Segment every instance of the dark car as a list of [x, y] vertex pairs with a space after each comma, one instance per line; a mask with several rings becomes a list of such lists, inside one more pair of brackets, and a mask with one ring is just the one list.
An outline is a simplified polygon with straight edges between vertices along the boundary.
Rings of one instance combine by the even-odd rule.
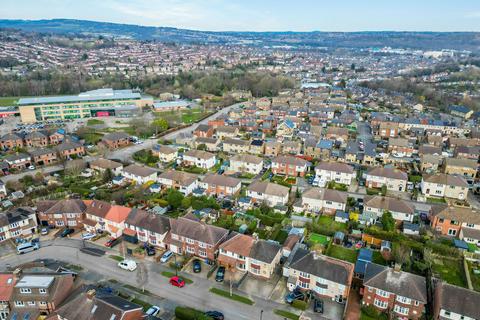
[[285, 296], [285, 302], [291, 304], [296, 300], [303, 300], [305, 299], [305, 295], [298, 289], [295, 289], [295, 290], [289, 293]]
[[61, 232], [60, 237], [66, 237], [74, 232], [74, 229], [68, 228], [66, 228]]
[[313, 308], [314, 312], [323, 314], [324, 310], [324, 304], [322, 300], [316, 299], [315, 298]]
[[119, 238], [110, 238], [105, 244], [106, 247], [112, 248], [117, 244], [121, 241], [120, 240]]
[[145, 244], [144, 248], [148, 256], [154, 256], [156, 253], [155, 248], [153, 246], [146, 244]]
[[215, 320], [224, 320], [224, 316], [221, 312], [217, 311], [209, 311], [205, 312], [205, 315]]
[[224, 281], [225, 273], [225, 267], [222, 267], [222, 266], [218, 268], [215, 279], [218, 282], [222, 282]]
[[193, 262], [193, 269], [194, 273], [200, 273], [201, 271], [201, 264], [200, 260], [196, 259]]

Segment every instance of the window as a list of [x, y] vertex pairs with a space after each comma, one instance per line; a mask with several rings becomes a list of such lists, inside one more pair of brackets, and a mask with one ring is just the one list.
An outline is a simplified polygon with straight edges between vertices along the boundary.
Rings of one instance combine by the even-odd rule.
[[408, 315], [409, 313], [409, 308], [402, 307], [398, 305], [395, 305], [394, 310], [396, 312], [403, 315]]
[[383, 309], [387, 308], [388, 304], [386, 301], [382, 301], [382, 300], [375, 299], [374, 301], [374, 305], [378, 307], [379, 308]]
[[187, 247], [186, 250], [189, 254], [190, 253], [194, 254], [195, 252], [195, 248], [191, 247]]
[[28, 305], [31, 306], [35, 306], [36, 305], [35, 301], [28, 301]]
[[474, 228], [475, 226], [475, 224], [469, 223], [467, 223], [466, 226], [470, 228]]
[[192, 239], [188, 238], [187, 237], [186, 242], [190, 244], [194, 244], [196, 242]]
[[23, 301], [22, 301], [15, 301], [15, 306], [20, 307], [26, 306], [25, 305]]
[[416, 306], [417, 306], [421, 303], [419, 301], [415, 301], [414, 304]]
[[310, 274], [309, 273], [301, 272], [300, 271], [300, 276], [307, 279], [310, 279]]
[[39, 305], [42, 306], [47, 306], [47, 303], [44, 301], [39, 301]]
[[299, 284], [301, 288], [308, 289], [309, 287], [309, 283], [307, 282], [303, 282], [299, 281]]
[[385, 291], [378, 289], [376, 290], [376, 294], [382, 297], [388, 298], [389, 297], [389, 293]]
[[401, 296], [397, 296], [396, 299], [399, 302], [405, 304], [411, 304], [411, 299], [406, 297]]
[[39, 291], [39, 293], [44, 294], [48, 293], [47, 292], [47, 290], [43, 288], [40, 288]]
[[206, 257], [207, 255], [206, 250], [204, 249], [199, 249], [199, 255], [202, 257]]
[[25, 294], [26, 293], [30, 293], [32, 292], [30, 288], [20, 288], [20, 292]]

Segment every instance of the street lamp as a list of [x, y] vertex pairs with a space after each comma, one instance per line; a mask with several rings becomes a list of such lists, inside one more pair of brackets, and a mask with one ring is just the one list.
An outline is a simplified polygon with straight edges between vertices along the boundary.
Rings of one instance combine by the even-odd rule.
[[263, 311], [263, 308], [260, 312], [260, 320], [262, 320], [263, 316], [264, 309]]

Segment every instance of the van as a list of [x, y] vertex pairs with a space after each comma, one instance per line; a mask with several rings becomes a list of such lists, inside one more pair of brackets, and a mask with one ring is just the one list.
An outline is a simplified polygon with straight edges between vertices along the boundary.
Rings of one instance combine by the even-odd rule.
[[21, 244], [18, 246], [17, 247], [17, 254], [22, 254], [39, 249], [39, 243], [37, 242], [35, 243], [29, 242]]

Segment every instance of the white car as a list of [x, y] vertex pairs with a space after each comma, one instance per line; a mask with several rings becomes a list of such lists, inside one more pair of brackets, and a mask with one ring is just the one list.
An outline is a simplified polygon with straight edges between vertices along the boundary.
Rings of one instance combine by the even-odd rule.
[[132, 260], [131, 260], [126, 259], [118, 263], [118, 266], [122, 269], [130, 271], [132, 271], [136, 270], [137, 266], [136, 262]]
[[82, 239], [85, 240], [90, 240], [96, 236], [95, 234], [91, 233], [85, 233], [87, 234], [82, 234]]
[[169, 251], [166, 251], [162, 256], [160, 260], [163, 263], [167, 262], [173, 255], [173, 252]]
[[156, 306], [152, 306], [146, 311], [146, 315], [153, 316], [157, 316], [161, 310], [160, 307]]
[[27, 168], [30, 170], [35, 170], [36, 169], [35, 166], [31, 165]]

